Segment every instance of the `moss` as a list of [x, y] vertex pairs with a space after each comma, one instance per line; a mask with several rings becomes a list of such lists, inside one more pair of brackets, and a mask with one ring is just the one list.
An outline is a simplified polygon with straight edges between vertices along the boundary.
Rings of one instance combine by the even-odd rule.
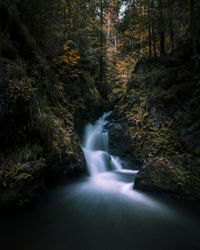
[[[81, 171], [84, 167], [84, 159], [79, 144], [79, 140], [75, 128], [75, 124], [82, 123], [83, 118], [91, 118], [96, 111], [95, 108], [100, 106], [103, 102], [102, 94], [99, 92], [106, 93], [105, 85], [98, 85], [95, 81], [94, 75], [86, 70], [84, 65], [78, 64], [76, 71], [77, 75], [75, 76], [71, 69], [63, 67], [63, 61], [56, 63], [52, 58], [58, 57], [62, 54], [63, 46], [63, 32], [55, 32], [53, 28], [50, 35], [40, 38], [43, 30], [47, 31], [45, 25], [37, 24], [33, 25], [29, 20], [29, 10], [20, 0], [19, 4], [12, 4], [11, 1], [0, 1], [0, 41], [1, 45], [0, 52], [0, 137], [1, 144], [0, 149], [0, 205], [14, 202], [20, 206], [22, 206], [32, 200], [36, 191], [43, 186], [49, 175], [57, 175], [57, 173], [62, 175], [69, 174], [74, 171]], [[38, 13], [31, 12], [34, 18], [38, 19]], [[41, 19], [46, 23], [48, 16]], [[47, 7], [45, 3], [43, 7]]]
[[118, 118], [127, 123], [132, 143], [132, 148], [137, 157], [145, 159], [147, 163], [138, 178], [136, 185], [142, 189], [157, 190], [163, 190], [197, 198], [200, 190], [200, 175], [198, 159], [200, 155], [199, 146], [200, 148], [200, 141], [194, 139], [199, 132], [198, 124], [200, 123], [198, 110], [199, 104], [199, 80], [200, 76], [198, 72], [194, 73], [189, 64], [181, 64], [181, 59], [178, 65], [174, 65], [168, 68], [164, 65], [158, 67], [151, 65], [151, 72], [147, 72], [142, 74], [133, 73], [131, 78], [127, 85], [127, 94], [120, 100], [117, 112]]
[[199, 190], [200, 186], [197, 175], [190, 170], [191, 166], [195, 167], [194, 166], [194, 160], [190, 159], [188, 163], [182, 159], [177, 157], [165, 158], [158, 157], [149, 159], [147, 161], [145, 169], [140, 171], [140, 178], [136, 178], [135, 187], [139, 189], [149, 190], [163, 192], [169, 192], [187, 197], [199, 198], [199, 192], [196, 191]]
[[35, 196], [36, 192], [41, 189], [44, 185], [44, 176], [46, 165], [45, 160], [42, 158], [36, 161], [32, 161], [26, 162], [23, 159], [23, 162], [18, 162], [18, 158], [15, 159], [13, 158], [8, 162], [3, 164], [4, 167], [0, 169], [0, 189], [1, 195], [0, 204], [0, 208], [6, 207], [6, 208], [22, 206], [21, 200], [26, 200], [30, 203]]

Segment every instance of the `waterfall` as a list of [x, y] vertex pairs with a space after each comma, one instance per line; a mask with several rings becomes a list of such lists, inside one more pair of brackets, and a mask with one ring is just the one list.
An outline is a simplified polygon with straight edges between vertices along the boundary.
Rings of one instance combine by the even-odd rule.
[[105, 119], [112, 113], [110, 112], [106, 112], [105, 114], [96, 121], [94, 125], [90, 124], [89, 124], [85, 127], [84, 136], [84, 140], [82, 145], [82, 149], [84, 153], [88, 170], [91, 177], [97, 176], [101, 173], [103, 173], [111, 171], [120, 174], [118, 173], [125, 174], [134, 175], [138, 172], [136, 171], [130, 170], [126, 170], [122, 168], [122, 165], [119, 157], [113, 156], [109, 154], [108, 147], [108, 131], [105, 129], [105, 125], [109, 122]]
[[82, 143], [82, 148], [85, 158], [87, 166], [92, 182], [99, 186], [103, 188], [109, 188], [109, 190], [115, 190], [117, 186], [122, 193], [125, 189], [132, 190], [134, 184], [134, 180], [136, 175], [138, 171], [137, 170], [123, 169], [120, 158], [109, 154], [109, 150], [108, 143], [109, 140], [108, 133], [106, 126], [108, 123], [107, 118], [112, 112], [106, 112], [96, 121], [94, 125], [89, 124], [85, 127], [83, 145]]
[[111, 161], [113, 168], [117, 170], [121, 170], [122, 168], [122, 167], [119, 157], [117, 157], [111, 156]]
[[92, 177], [100, 173], [108, 171], [114, 169], [119, 169], [120, 165], [115, 158], [111, 156], [108, 152], [108, 131], [103, 127], [108, 123], [106, 119], [111, 113], [112, 112], [108, 112], [98, 119], [94, 125], [90, 124], [87, 125], [85, 129], [84, 136], [84, 141], [82, 147], [85, 156], [86, 162], [89, 172]]

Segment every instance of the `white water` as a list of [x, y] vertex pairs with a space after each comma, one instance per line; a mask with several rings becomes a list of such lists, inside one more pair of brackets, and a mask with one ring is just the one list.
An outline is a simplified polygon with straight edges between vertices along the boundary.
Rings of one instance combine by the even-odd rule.
[[139, 170], [123, 169], [120, 158], [109, 154], [108, 141], [109, 141], [108, 132], [105, 127], [108, 123], [107, 118], [112, 112], [106, 112], [96, 121], [94, 125], [89, 124], [85, 127], [84, 136], [84, 140], [82, 145], [82, 149], [85, 157], [87, 166], [90, 176], [87, 182], [81, 183], [77, 190], [94, 192], [96, 193], [103, 192], [105, 196], [112, 194], [113, 195], [117, 195], [117, 197], [126, 197], [135, 204], [139, 203], [142, 206], [147, 206], [152, 208], [163, 213], [172, 213], [165, 206], [147, 195], [141, 192], [137, 191], [133, 189], [134, 185], [134, 179]]
[[[104, 127], [108, 114], [106, 114], [93, 125], [87, 125], [85, 132], [85, 137], [83, 148], [91, 177], [85, 177], [71, 181], [48, 191], [40, 199], [40, 204], [25, 212], [10, 214], [4, 214], [0, 215], [1, 227], [0, 231], [1, 249], [30, 250], [64, 250], [68, 249], [73, 250], [100, 250], [104, 249], [117, 250], [200, 250], [199, 228], [200, 224], [199, 212], [200, 204], [178, 200], [172, 200], [166, 197], [157, 197], [133, 190], [134, 177], [137, 171], [122, 169], [121, 163], [119, 157], [109, 155], [108, 140], [108, 134]], [[190, 204], [189, 210], [183, 210]]]
[[129, 187], [132, 191], [134, 178], [138, 171], [134, 170], [123, 169], [121, 162], [119, 157], [110, 155], [108, 147], [108, 132], [105, 128], [105, 125], [109, 122], [105, 119], [112, 113], [108, 112], [98, 119], [94, 125], [88, 124], [85, 129], [84, 136], [84, 141], [82, 147], [85, 157], [88, 170], [91, 177], [91, 181], [96, 184], [100, 185], [105, 188], [106, 187], [112, 188], [118, 186], [120, 191], [125, 190]]
[[106, 112], [96, 121], [94, 125], [89, 124], [85, 127], [84, 136], [84, 140], [82, 145], [82, 149], [85, 157], [87, 166], [90, 176], [89, 181], [81, 185], [81, 190], [86, 189], [96, 192], [103, 192], [105, 195], [110, 193], [129, 198], [133, 202], [137, 203], [141, 203], [143, 206], [146, 205], [155, 209], [164, 211], [163, 206], [151, 198], [144, 194], [140, 192], [133, 190], [134, 182], [135, 177], [139, 170], [123, 169], [120, 158], [109, 154], [108, 141], [109, 141], [108, 132], [105, 127], [108, 123], [107, 118], [112, 112]]

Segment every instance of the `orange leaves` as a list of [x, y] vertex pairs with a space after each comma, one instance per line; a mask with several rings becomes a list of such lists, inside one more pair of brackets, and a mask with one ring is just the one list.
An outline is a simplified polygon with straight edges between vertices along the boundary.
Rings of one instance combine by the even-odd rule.
[[63, 61], [68, 65], [74, 67], [78, 64], [78, 60], [80, 59], [80, 56], [79, 56], [77, 51], [73, 49], [72, 50], [69, 46], [65, 45], [64, 46], [64, 52], [65, 52], [63, 56]]
[[71, 48], [67, 45], [64, 45], [63, 49], [64, 51], [63, 55], [62, 55], [59, 57], [52, 60], [52, 61], [57, 67], [60, 74], [66, 74], [71, 76], [69, 77], [73, 77], [78, 78], [80, 73], [80, 72], [78, 69], [78, 65], [80, 58], [79, 54], [78, 56], [78, 51], [75, 50]]
[[70, 47], [66, 45], [64, 45], [64, 51], [68, 51], [66, 50], [70, 49]]

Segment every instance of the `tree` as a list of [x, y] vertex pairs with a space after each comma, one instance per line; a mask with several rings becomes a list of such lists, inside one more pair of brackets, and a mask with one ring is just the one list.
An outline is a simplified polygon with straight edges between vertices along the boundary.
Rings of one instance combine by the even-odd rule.
[[196, 12], [196, 1], [194, 0], [190, 0], [190, 24], [191, 40], [191, 44], [193, 55], [194, 60], [195, 70], [198, 70], [199, 64], [198, 58], [197, 43], [197, 36], [198, 29], [197, 31], [197, 26], [196, 21], [197, 23]]

